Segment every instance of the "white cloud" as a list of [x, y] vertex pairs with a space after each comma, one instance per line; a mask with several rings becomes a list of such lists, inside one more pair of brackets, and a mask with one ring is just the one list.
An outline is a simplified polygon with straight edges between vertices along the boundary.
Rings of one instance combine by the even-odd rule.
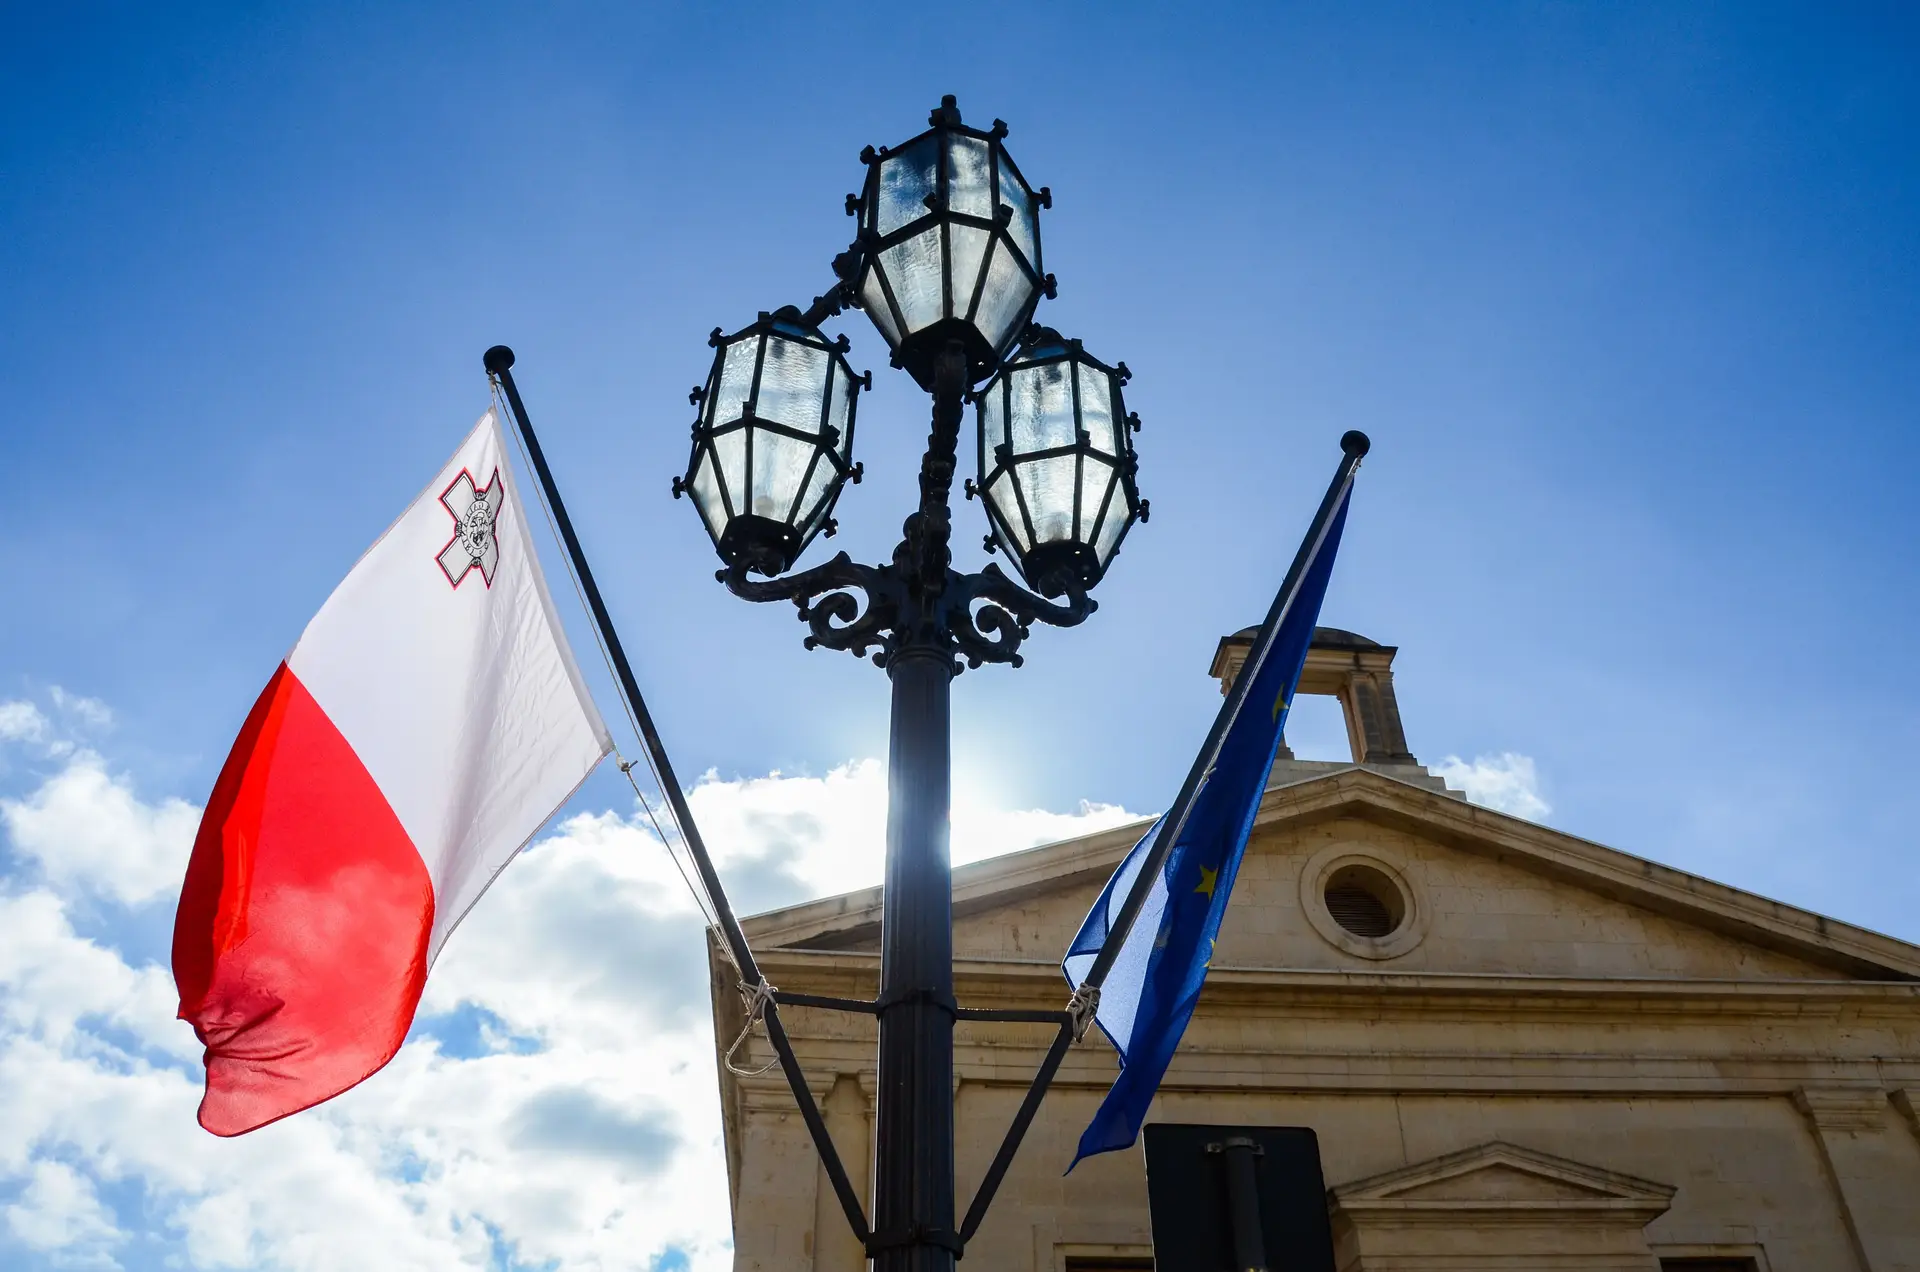
[[[886, 767], [870, 759], [841, 765], [820, 778], [776, 774], [726, 781], [709, 772], [689, 795], [690, 804], [737, 907], [744, 913], [877, 884], [882, 877], [886, 814]], [[1118, 825], [1140, 817], [1115, 805], [1082, 802], [1074, 813], [1002, 809], [981, 794], [955, 789], [950, 851], [956, 865]]]
[[44, 876], [59, 887], [84, 887], [130, 905], [141, 904], [176, 886], [182, 876], [198, 821], [198, 810], [178, 799], [167, 799], [156, 805], [140, 802], [127, 779], [109, 774], [100, 755], [82, 750], [26, 799], [0, 799], [0, 818], [17, 852], [37, 863]]
[[19, 1200], [4, 1209], [8, 1231], [24, 1245], [37, 1250], [66, 1252], [73, 1263], [115, 1266], [112, 1260], [103, 1256], [99, 1248], [116, 1242], [122, 1235], [102, 1202], [92, 1181], [63, 1162], [43, 1160], [36, 1163]]
[[0, 741], [35, 743], [43, 742], [49, 735], [50, 723], [44, 713], [33, 703], [22, 700], [0, 701]]
[[1535, 763], [1531, 757], [1513, 752], [1503, 752], [1496, 755], [1481, 755], [1469, 763], [1456, 756], [1448, 756], [1431, 770], [1464, 794], [1472, 802], [1520, 817], [1538, 821], [1551, 814], [1551, 807], [1542, 795]]
[[[509, 868], [452, 939], [429, 981], [415, 1038], [385, 1071], [333, 1102], [235, 1140], [216, 1140], [195, 1125], [200, 1051], [175, 1011], [170, 973], [78, 928], [74, 882], [125, 898], [159, 899], [177, 886], [198, 811], [179, 801], [144, 802], [94, 754], [80, 752], [29, 796], [0, 804], [8, 832], [45, 881], [0, 879], [0, 1198], [17, 1193], [0, 1228], [0, 1263], [26, 1255], [26, 1267], [98, 1264], [135, 1237], [160, 1244], [176, 1265], [208, 1269], [466, 1268], [506, 1262], [595, 1270], [647, 1269], [670, 1248], [683, 1252], [696, 1272], [717, 1272], [732, 1262], [702, 924], [689, 894], [645, 820], [607, 812], [574, 816]], [[706, 778], [690, 798], [743, 911], [877, 881], [884, 830], [885, 767], [863, 760], [816, 777]], [[1003, 810], [964, 796], [955, 811], [955, 858], [966, 860], [1128, 820], [1123, 809], [1091, 805], [1069, 814]], [[118, 1214], [106, 1203], [130, 1184], [142, 1200]]]
[[112, 727], [113, 714], [108, 706], [99, 699], [71, 693], [56, 685], [50, 688], [49, 696], [57, 708], [63, 715], [76, 720], [85, 727], [95, 730], [102, 730]]

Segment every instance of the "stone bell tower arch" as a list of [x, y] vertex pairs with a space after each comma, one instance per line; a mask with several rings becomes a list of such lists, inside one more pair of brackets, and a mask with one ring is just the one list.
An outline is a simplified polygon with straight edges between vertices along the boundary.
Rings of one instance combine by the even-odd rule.
[[[1296, 692], [1334, 697], [1341, 703], [1353, 764], [1415, 767], [1418, 763], [1408, 747], [1393, 685], [1392, 661], [1399, 651], [1347, 630], [1316, 626]], [[1229, 690], [1249, 654], [1259, 628], [1250, 626], [1220, 640], [1209, 673], [1220, 681], [1223, 695]], [[1292, 750], [1283, 742], [1279, 758], [1293, 761]]]

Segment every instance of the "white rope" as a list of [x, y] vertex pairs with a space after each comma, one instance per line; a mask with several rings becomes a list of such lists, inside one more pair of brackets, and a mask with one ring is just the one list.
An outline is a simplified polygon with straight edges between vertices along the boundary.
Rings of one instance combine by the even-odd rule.
[[779, 1056], [757, 1069], [747, 1069], [735, 1064], [735, 1055], [747, 1041], [754, 1026], [761, 1022], [768, 1007], [774, 1003], [776, 989], [764, 977], [757, 985], [751, 986], [742, 981], [737, 986], [744, 1003], [746, 1018], [741, 1030], [725, 1053], [724, 1064], [728, 1071], [738, 1077], [756, 1077], [767, 1073], [779, 1063]]
[[[615, 758], [621, 773], [625, 776], [667, 853], [702, 914], [707, 926], [712, 927], [718, 922], [708, 907], [702, 891], [689, 874], [679, 854], [675, 852], [664, 834], [644, 793], [632, 776], [633, 761], [626, 760], [616, 748]], [[730, 964], [733, 962], [732, 952], [722, 945]]]

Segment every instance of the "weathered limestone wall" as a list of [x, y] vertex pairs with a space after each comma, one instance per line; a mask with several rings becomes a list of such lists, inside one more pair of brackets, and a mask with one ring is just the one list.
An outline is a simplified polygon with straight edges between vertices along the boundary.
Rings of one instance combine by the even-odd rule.
[[[1155, 1120], [1306, 1125], [1317, 1130], [1330, 1187], [1496, 1141], [1672, 1187], [1671, 1205], [1644, 1227], [1636, 1269], [1649, 1272], [1656, 1256], [1748, 1255], [1775, 1272], [1909, 1272], [1920, 1267], [1920, 1138], [1903, 1125], [1886, 1092], [1847, 1095], [1844, 1115], [1827, 1094], [1824, 1132], [1793, 1098], [1460, 1098], [1456, 1096], [1227, 1094], [1171, 1091], [1156, 1105]], [[1058, 1091], [1007, 1181], [995, 1209], [968, 1251], [970, 1264], [1011, 1271], [1061, 1272], [1067, 1255], [1150, 1255], [1144, 1174], [1137, 1151], [1089, 1159], [1067, 1177], [1060, 1173], [1101, 1092], [1081, 1086]], [[761, 1162], [744, 1199], [737, 1268], [860, 1272], [865, 1262], [851, 1241], [796, 1115], [765, 1112], [750, 1118], [752, 1144]], [[1499, 1203], [1538, 1203], [1538, 1197], [1507, 1185], [1482, 1189], [1469, 1178], [1452, 1199], [1498, 1220], [1476, 1226], [1515, 1267], [1596, 1268], [1613, 1264], [1555, 1261], [1615, 1238], [1603, 1212], [1550, 1227], [1518, 1227]], [[970, 1196], [1019, 1100], [1018, 1088], [962, 1083], [956, 1107], [961, 1193]], [[1335, 1207], [1343, 1269], [1457, 1268], [1452, 1262], [1368, 1261], [1368, 1247], [1391, 1249], [1410, 1230], [1373, 1218], [1360, 1231]], [[1412, 1248], [1433, 1250], [1445, 1241], [1430, 1228], [1415, 1228]], [[836, 1134], [851, 1163], [864, 1157]]]

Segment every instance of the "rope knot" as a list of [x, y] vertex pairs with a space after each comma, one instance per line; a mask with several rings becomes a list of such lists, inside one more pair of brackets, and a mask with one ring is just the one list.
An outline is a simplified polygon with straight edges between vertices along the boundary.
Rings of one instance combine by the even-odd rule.
[[735, 1056], [748, 1039], [755, 1025], [761, 1023], [769, 1006], [774, 1003], [777, 989], [763, 977], [752, 986], [743, 981], [738, 982], [736, 987], [742, 998], [746, 1016], [742, 1028], [725, 1054], [724, 1063], [729, 1072], [738, 1077], [757, 1077], [768, 1072], [780, 1062], [777, 1056], [759, 1069], [746, 1069], [735, 1063]]
[[1100, 988], [1083, 984], [1074, 990], [1066, 1010], [1070, 1018], [1073, 1038], [1075, 1044], [1080, 1043], [1096, 1017], [1100, 999]]

